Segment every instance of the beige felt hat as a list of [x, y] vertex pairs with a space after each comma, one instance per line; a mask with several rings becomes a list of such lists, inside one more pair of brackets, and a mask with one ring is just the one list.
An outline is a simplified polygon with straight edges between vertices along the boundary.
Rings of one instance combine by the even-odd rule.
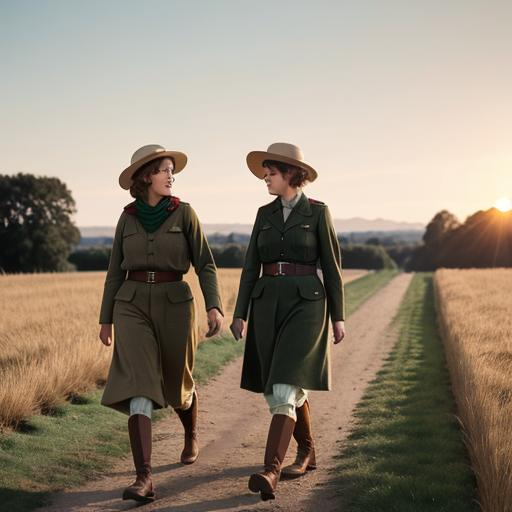
[[297, 146], [287, 143], [275, 143], [270, 145], [266, 151], [253, 151], [248, 154], [246, 160], [249, 168], [258, 178], [263, 179], [266, 171], [262, 164], [266, 160], [274, 160], [302, 168], [307, 172], [309, 182], [314, 181], [318, 175], [316, 171], [308, 164], [304, 160], [302, 150]]
[[159, 158], [172, 157], [175, 163], [173, 174], [180, 172], [186, 165], [187, 161], [187, 157], [184, 153], [176, 151], [168, 151], [162, 146], [155, 144], [149, 144], [151, 145], [146, 145], [136, 150], [131, 159], [131, 165], [122, 172], [119, 177], [119, 184], [124, 189], [129, 189], [132, 184], [132, 177], [137, 170], [145, 164], [151, 161]]

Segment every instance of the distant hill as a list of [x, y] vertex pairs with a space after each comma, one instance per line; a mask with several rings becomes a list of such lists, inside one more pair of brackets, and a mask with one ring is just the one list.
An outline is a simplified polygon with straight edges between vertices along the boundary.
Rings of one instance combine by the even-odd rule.
[[106, 237], [113, 238], [115, 231], [115, 226], [89, 226], [87, 227], [79, 227], [80, 233], [83, 238], [99, 238]]
[[[413, 223], [393, 221], [379, 218], [370, 220], [359, 217], [345, 219], [333, 219], [337, 233], [367, 232], [390, 231], [424, 231], [425, 227], [422, 223]], [[214, 224], [204, 223], [203, 228], [208, 236], [215, 233], [227, 235], [231, 233], [246, 234], [250, 234], [252, 229], [252, 224], [246, 224], [228, 223], [222, 224]], [[101, 238], [106, 237], [113, 238], [115, 229], [116, 228], [108, 226], [94, 226], [90, 227], [79, 227], [80, 231], [83, 238]]]
[[419, 223], [403, 222], [388, 220], [380, 218], [370, 220], [359, 217], [355, 217], [347, 219], [334, 219], [334, 224], [337, 232], [342, 233], [388, 231], [414, 231], [419, 230], [424, 231], [426, 225]]

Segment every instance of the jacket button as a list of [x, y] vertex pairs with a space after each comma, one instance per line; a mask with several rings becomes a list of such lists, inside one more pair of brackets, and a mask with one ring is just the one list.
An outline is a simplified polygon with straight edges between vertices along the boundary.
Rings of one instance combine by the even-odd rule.
[[281, 236], [281, 240], [284, 240], [284, 236]]
[[284, 252], [281, 252], [280, 255], [281, 257], [284, 256]]

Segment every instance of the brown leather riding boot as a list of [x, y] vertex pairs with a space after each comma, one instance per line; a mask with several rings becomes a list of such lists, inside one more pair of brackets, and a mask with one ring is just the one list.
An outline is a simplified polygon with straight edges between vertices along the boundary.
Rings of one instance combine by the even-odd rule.
[[281, 466], [291, 439], [295, 424], [294, 419], [286, 415], [274, 414], [269, 429], [266, 447], [264, 464], [265, 468], [263, 472], [252, 474], [249, 480], [249, 489], [253, 492], [260, 492], [262, 501], [271, 499], [275, 499], [275, 492], [280, 475], [281, 470]]
[[128, 426], [130, 441], [134, 463], [136, 471], [136, 480], [123, 491], [123, 500], [133, 499], [139, 502], [150, 502], [155, 500], [155, 491], [152, 483], [151, 454], [152, 445], [151, 424], [151, 419], [144, 415], [136, 414], [129, 417]]
[[310, 412], [309, 403], [307, 399], [300, 408], [296, 408], [297, 419], [293, 435], [298, 445], [296, 458], [294, 463], [284, 468], [281, 474], [283, 478], [295, 478], [304, 475], [306, 471], [316, 469], [316, 461], [314, 443], [312, 435]]
[[184, 464], [191, 464], [196, 461], [199, 452], [197, 440], [197, 427], [198, 405], [198, 400], [197, 393], [195, 390], [191, 406], [187, 410], [175, 409], [175, 411], [183, 424], [185, 432], [184, 437], [184, 448], [181, 454], [181, 462]]

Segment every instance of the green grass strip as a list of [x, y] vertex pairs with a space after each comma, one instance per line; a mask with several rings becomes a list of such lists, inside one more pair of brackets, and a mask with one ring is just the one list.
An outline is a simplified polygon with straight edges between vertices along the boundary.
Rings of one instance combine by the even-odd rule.
[[382, 270], [375, 272], [370, 272], [364, 276], [348, 283], [344, 286], [345, 290], [346, 316], [350, 315], [365, 301], [379, 289], [385, 285], [400, 272], [397, 270]]
[[[35, 416], [26, 423], [22, 431], [0, 435], [0, 508], [18, 512], [29, 511], [48, 502], [50, 493], [60, 489], [78, 486], [88, 479], [106, 473], [118, 458], [127, 454], [129, 450], [126, 421], [126, 416], [100, 405], [102, 391], [98, 390], [87, 394], [75, 403], [68, 403], [57, 409], [52, 416]], [[227, 334], [200, 344], [197, 351], [194, 375], [199, 384], [204, 384], [221, 371], [224, 365], [243, 353], [244, 345], [235, 341]], [[380, 271], [363, 277], [346, 285], [347, 314], [351, 313], [365, 300], [395, 276], [397, 271]], [[161, 410], [155, 412], [155, 420], [166, 417], [170, 412]]]
[[441, 340], [437, 333], [431, 273], [415, 274], [393, 323], [399, 334], [398, 341], [377, 377], [369, 386], [362, 400], [356, 408], [357, 425], [343, 444], [335, 476], [337, 487], [348, 512], [469, 512], [479, 510], [475, 504], [476, 488], [474, 476], [469, 466], [469, 461], [455, 417], [455, 406]]

